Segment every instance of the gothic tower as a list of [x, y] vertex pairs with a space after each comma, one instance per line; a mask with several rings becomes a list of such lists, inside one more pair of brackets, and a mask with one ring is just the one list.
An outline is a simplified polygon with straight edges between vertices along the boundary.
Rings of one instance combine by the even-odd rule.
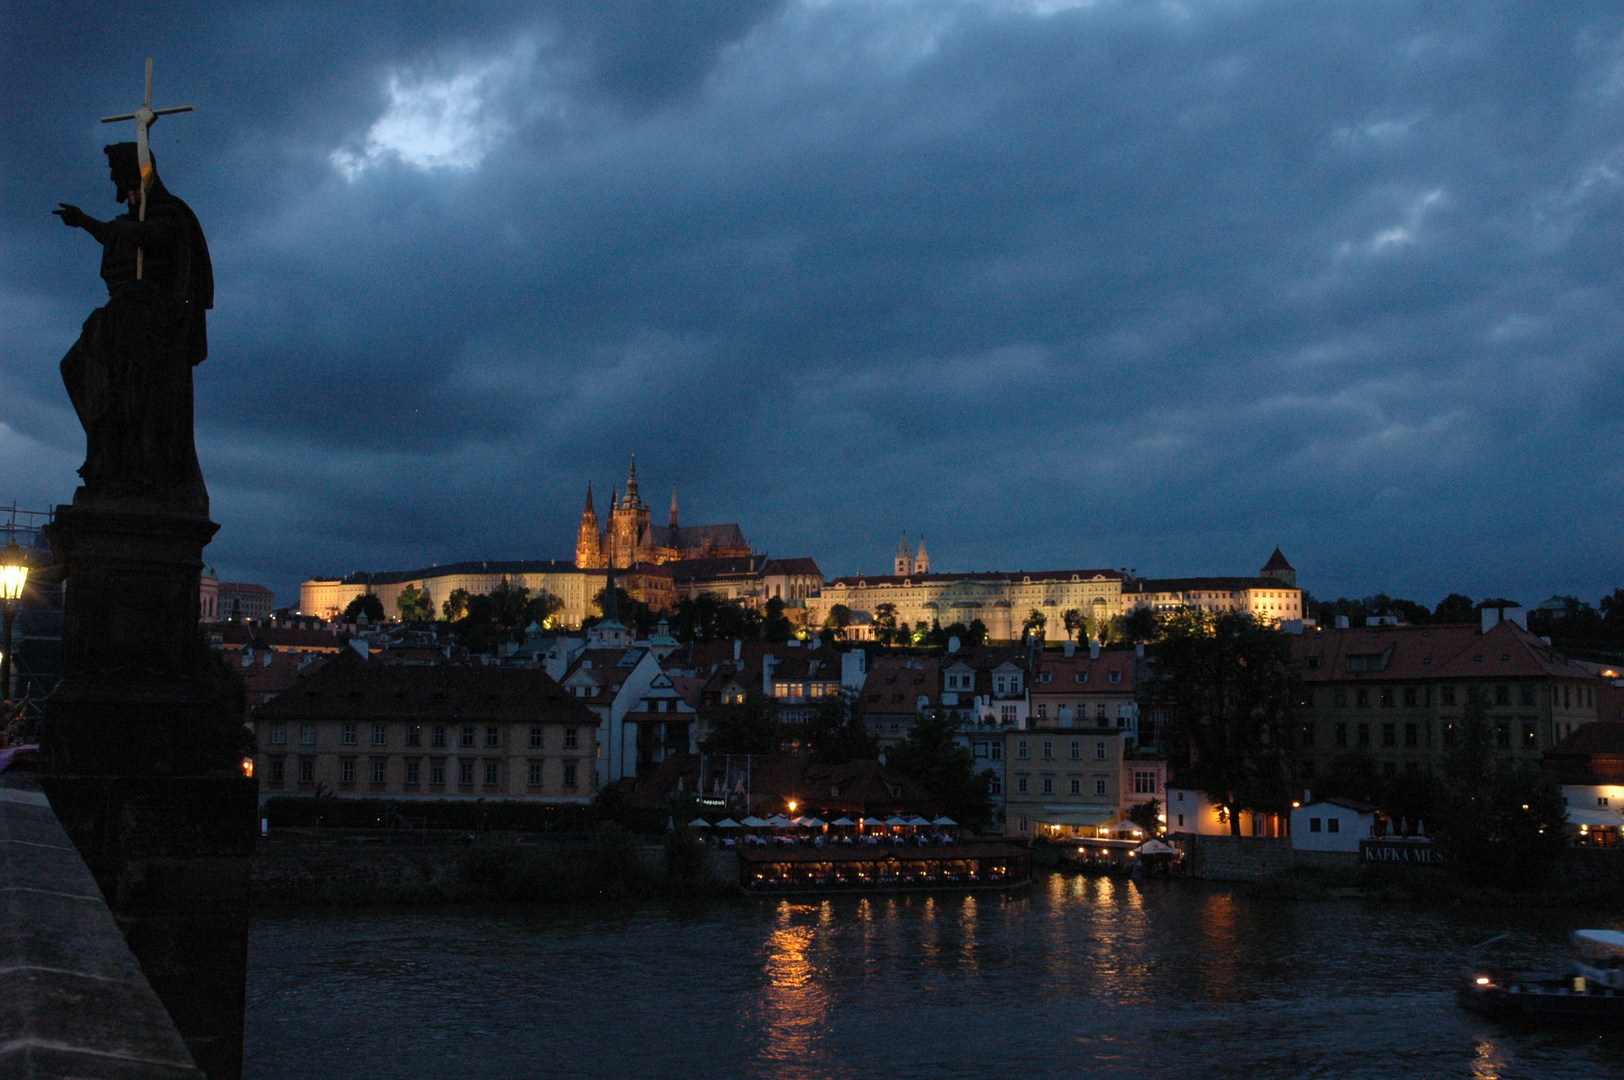
[[930, 563], [924, 540], [921, 536], [913, 566], [913, 572], [918, 575], [928, 574], [930, 569]]
[[914, 561], [911, 549], [904, 532], [900, 540], [894, 562], [894, 571], [897, 576], [910, 576], [914, 571]]
[[678, 506], [676, 489], [673, 484], [669, 517], [667, 547], [680, 553], [682, 549], [680, 538]]
[[598, 520], [594, 507], [590, 482], [578, 535], [576, 558], [576, 565], [583, 569], [596, 569], [604, 567], [604, 562]]
[[640, 498], [633, 456], [625, 495], [617, 503], [612, 512], [607, 541], [608, 564], [618, 568], [629, 568], [640, 562], [652, 561], [653, 555], [649, 529], [650, 509]]

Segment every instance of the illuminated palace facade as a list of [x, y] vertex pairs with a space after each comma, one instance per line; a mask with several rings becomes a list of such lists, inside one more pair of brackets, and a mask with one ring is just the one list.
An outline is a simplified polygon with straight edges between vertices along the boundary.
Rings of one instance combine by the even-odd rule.
[[893, 561], [894, 574], [836, 578], [825, 585], [820, 595], [807, 600], [809, 623], [823, 625], [835, 604], [871, 618], [881, 604], [893, 605], [897, 622], [917, 626], [968, 624], [979, 618], [992, 640], [1017, 640], [1028, 614], [1035, 610], [1046, 616], [1045, 635], [1052, 640], [1064, 636], [1063, 617], [1067, 610], [1077, 609], [1094, 626], [1104, 620], [1142, 608], [1160, 612], [1187, 605], [1211, 611], [1246, 611], [1278, 622], [1303, 619], [1302, 592], [1296, 585], [1296, 572], [1278, 549], [1256, 576], [1146, 579], [1107, 569], [952, 574], [931, 572], [922, 540], [918, 555], [910, 554], [905, 536]]

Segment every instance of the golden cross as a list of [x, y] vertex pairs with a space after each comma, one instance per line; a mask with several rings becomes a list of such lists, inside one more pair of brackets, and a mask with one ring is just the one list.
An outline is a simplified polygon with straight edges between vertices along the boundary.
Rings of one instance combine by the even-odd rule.
[[[194, 107], [190, 105], [153, 110], [151, 106], [153, 60], [147, 57], [145, 67], [145, 92], [142, 106], [134, 113], [102, 118], [103, 124], [131, 120], [135, 121], [137, 129], [137, 152], [141, 183], [141, 198], [138, 216], [139, 221], [145, 221], [147, 194], [153, 173], [149, 144], [148, 130], [158, 116], [193, 111]], [[136, 270], [136, 279], [142, 279], [143, 252], [138, 248]]]

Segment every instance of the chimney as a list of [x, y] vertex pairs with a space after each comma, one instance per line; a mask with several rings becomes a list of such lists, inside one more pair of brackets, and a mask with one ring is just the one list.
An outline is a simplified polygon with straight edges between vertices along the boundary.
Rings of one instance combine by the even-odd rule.
[[1094, 660], [1098, 659], [1100, 655], [1101, 643], [1097, 638], [1090, 640], [1089, 646], [1090, 650], [1090, 658]]
[[1143, 642], [1140, 642], [1135, 644], [1135, 656], [1142, 659], [1145, 655], [1145, 646]]
[[948, 654], [955, 654], [961, 649], [961, 641], [956, 635], [948, 637], [947, 650]]
[[733, 650], [733, 659], [735, 663], [739, 662], [742, 657], [742, 639], [735, 639]]
[[1075, 656], [1076, 646], [1075, 640], [1068, 638], [1064, 644], [1064, 656], [1067, 658], [1072, 658]]
[[1349, 629], [1349, 618], [1345, 615], [1337, 615], [1335, 618], [1335, 629]]
[[773, 672], [776, 665], [775, 657], [771, 654], [766, 654], [763, 658], [763, 682], [762, 691], [765, 696], [773, 697]]

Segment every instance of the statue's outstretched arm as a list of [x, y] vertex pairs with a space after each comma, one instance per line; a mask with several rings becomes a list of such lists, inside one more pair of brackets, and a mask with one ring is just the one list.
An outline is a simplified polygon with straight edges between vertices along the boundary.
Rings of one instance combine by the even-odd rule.
[[52, 211], [53, 214], [60, 217], [66, 226], [82, 228], [91, 234], [97, 241], [105, 246], [109, 235], [106, 223], [85, 214], [80, 208], [71, 204], [61, 203], [58, 209]]

